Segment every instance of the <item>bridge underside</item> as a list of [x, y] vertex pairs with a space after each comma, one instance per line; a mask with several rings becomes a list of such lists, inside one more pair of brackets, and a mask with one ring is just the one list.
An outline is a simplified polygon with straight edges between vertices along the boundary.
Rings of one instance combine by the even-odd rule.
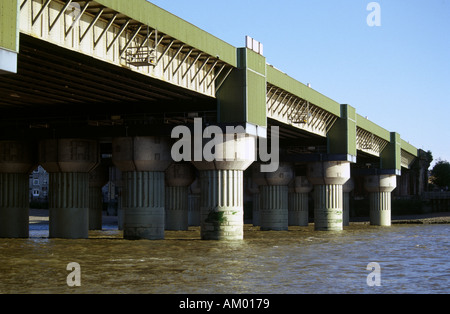
[[117, 125], [125, 118], [141, 120], [147, 123], [156, 119], [167, 122], [172, 119], [176, 120], [187, 116], [189, 112], [205, 113], [217, 111], [214, 99], [131, 71], [127, 69], [118, 67], [25, 35], [21, 34], [17, 73], [0, 76], [0, 112], [3, 116], [1, 126], [9, 128], [16, 126], [47, 127], [52, 124], [83, 123], [93, 125]]

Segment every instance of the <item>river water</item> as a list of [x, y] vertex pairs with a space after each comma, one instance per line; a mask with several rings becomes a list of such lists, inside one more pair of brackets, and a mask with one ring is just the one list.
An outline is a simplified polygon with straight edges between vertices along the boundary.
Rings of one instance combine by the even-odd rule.
[[[48, 224], [30, 224], [30, 239], [0, 239], [0, 293], [132, 293], [203, 294], [244, 294], [367, 293], [450, 293], [449, 225], [394, 225], [390, 227], [376, 227], [365, 224], [352, 224], [341, 232], [315, 232], [311, 224], [307, 227], [290, 227], [290, 231], [278, 232], [263, 232], [249, 225], [245, 226], [245, 241], [231, 242], [201, 241], [199, 227], [183, 232], [166, 231], [166, 239], [159, 241], [130, 241], [122, 239], [122, 232], [114, 225], [104, 225], [103, 231], [90, 231], [90, 239], [80, 240], [48, 239]], [[367, 279], [373, 271], [366, 266], [374, 261], [380, 265], [380, 286], [368, 286]], [[66, 268], [71, 261], [79, 264], [79, 286], [69, 287], [66, 278], [74, 273]]]

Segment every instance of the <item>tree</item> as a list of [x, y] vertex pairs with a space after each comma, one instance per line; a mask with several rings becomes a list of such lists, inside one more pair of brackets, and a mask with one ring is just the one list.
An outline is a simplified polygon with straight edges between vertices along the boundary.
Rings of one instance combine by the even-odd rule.
[[447, 161], [438, 159], [437, 162], [433, 168], [431, 172], [431, 179], [432, 183], [439, 187], [447, 187], [447, 189], [450, 185], [450, 163]]

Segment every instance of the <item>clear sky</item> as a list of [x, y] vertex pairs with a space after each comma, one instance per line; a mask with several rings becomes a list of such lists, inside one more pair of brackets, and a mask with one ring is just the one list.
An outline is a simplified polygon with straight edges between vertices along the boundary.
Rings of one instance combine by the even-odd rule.
[[381, 26], [368, 27], [367, 18], [370, 12], [366, 9], [371, 0], [204, 0], [149, 0], [154, 4], [178, 16], [236, 47], [245, 47], [245, 35], [249, 35], [264, 44], [264, 55], [269, 63], [301, 82], [311, 84], [312, 88], [342, 104], [348, 104], [356, 108], [357, 112], [391, 132], [398, 132], [402, 138], [418, 148], [432, 151], [435, 162], [438, 158], [450, 161], [450, 0], [379, 0]]

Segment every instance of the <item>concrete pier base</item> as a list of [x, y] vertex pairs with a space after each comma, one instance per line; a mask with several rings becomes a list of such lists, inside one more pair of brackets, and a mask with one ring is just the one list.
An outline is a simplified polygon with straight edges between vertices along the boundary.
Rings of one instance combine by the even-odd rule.
[[49, 173], [49, 238], [56, 238], [75, 239], [84, 238], [88, 238], [89, 224], [89, 173], [77, 173], [61, 172], [59, 173]]
[[314, 216], [315, 230], [324, 231], [338, 231], [343, 230], [343, 204], [342, 185], [316, 185], [314, 188], [314, 199], [315, 203], [314, 210]]
[[200, 179], [202, 192], [200, 205], [201, 207], [201, 238], [204, 240], [243, 240], [243, 171], [239, 170], [206, 170], [200, 172]]
[[0, 238], [27, 238], [29, 235], [29, 174], [36, 166], [36, 154], [31, 144], [25, 141], [0, 141]]
[[28, 174], [24, 173], [0, 173], [0, 238], [27, 238], [29, 235], [29, 181]]
[[366, 190], [369, 192], [370, 208], [370, 224], [377, 226], [391, 226], [391, 192], [396, 188], [396, 184], [397, 180], [395, 175], [376, 175], [365, 177], [365, 182], [364, 182]]
[[123, 235], [125, 239], [132, 240], [144, 239], [153, 240], [164, 239], [165, 212], [164, 209], [165, 195], [164, 172], [157, 172], [141, 171], [139, 172], [123, 172], [122, 176], [124, 181], [123, 194], [122, 192], [124, 213], [123, 222]]
[[267, 231], [271, 230], [278, 231], [284, 231], [288, 230], [288, 185], [281, 186], [267, 185], [260, 187], [261, 191], [260, 197], [260, 227], [262, 231]]
[[195, 177], [194, 169], [192, 165], [187, 163], [174, 163], [166, 170], [165, 174], [166, 186], [165, 209], [165, 230], [185, 231], [188, 230], [189, 225], [188, 216], [189, 215], [188, 208], [188, 187], [194, 181]]
[[328, 161], [326, 162], [317, 162], [308, 164], [307, 171], [308, 180], [314, 185], [314, 218], [315, 230], [320, 231], [339, 231], [343, 230], [343, 186], [350, 178], [350, 162]]
[[155, 240], [164, 239], [165, 219], [165, 170], [169, 167], [172, 162], [170, 151], [170, 144], [167, 138], [147, 136], [149, 137], [131, 137], [117, 138], [113, 139], [113, 150], [112, 159], [113, 163], [122, 173], [122, 184], [123, 234], [125, 239], [133, 240], [142, 239]]
[[84, 139], [52, 139], [41, 141], [39, 145], [39, 159], [40, 163], [49, 174], [49, 238], [64, 238], [69, 239], [88, 238], [89, 222], [89, 173], [99, 165], [100, 159], [100, 155], [98, 142], [94, 140]]
[[309, 220], [309, 197], [308, 193], [312, 191], [313, 187], [309, 182], [305, 176], [297, 176], [293, 182], [292, 187], [290, 187], [289, 200], [288, 208], [289, 206], [288, 217], [289, 225], [294, 226], [308, 226]]
[[259, 164], [253, 165], [253, 179], [255, 184], [259, 185], [260, 193], [260, 226], [261, 230], [266, 231], [272, 230], [279, 231], [288, 230], [288, 201], [289, 185], [294, 177], [293, 167], [291, 163], [285, 163], [281, 162], [276, 172], [260, 173], [259, 170]]
[[[231, 136], [223, 135], [223, 141], [216, 142], [214, 146], [215, 155], [213, 161], [209, 161], [205, 160], [192, 162], [199, 171], [200, 175], [201, 196], [200, 200], [201, 214], [201, 238], [204, 240], [243, 240], [244, 235], [243, 230], [244, 225], [243, 216], [244, 190], [243, 173], [253, 162], [255, 158], [255, 137], [249, 135]], [[210, 140], [204, 139], [203, 146], [209, 145]]]

